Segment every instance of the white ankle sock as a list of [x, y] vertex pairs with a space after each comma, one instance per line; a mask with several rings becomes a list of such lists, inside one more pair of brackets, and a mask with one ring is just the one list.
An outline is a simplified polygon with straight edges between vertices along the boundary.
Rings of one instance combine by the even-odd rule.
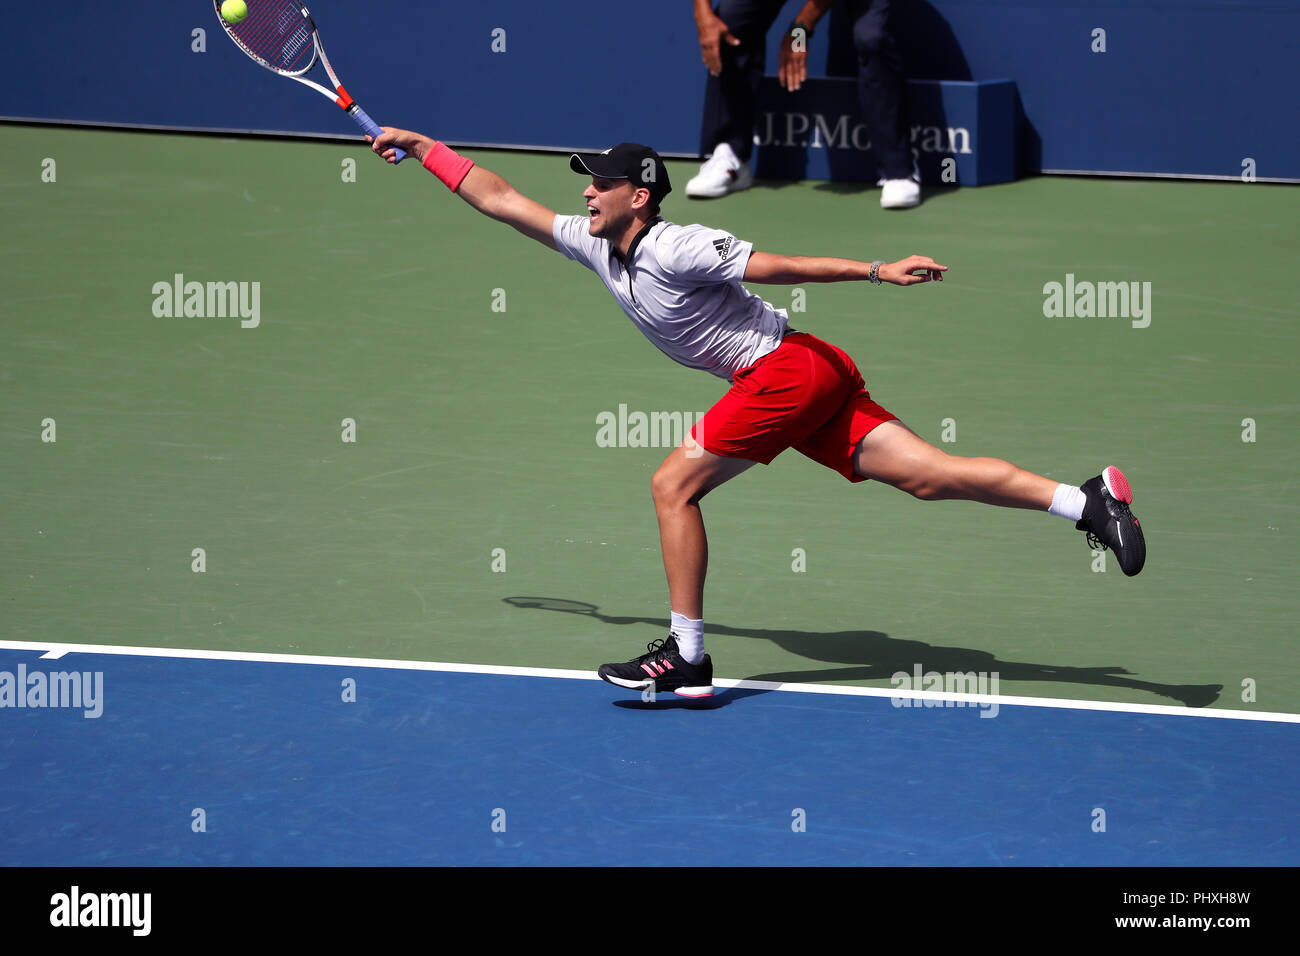
[[699, 664], [704, 657], [703, 620], [691, 620], [680, 614], [673, 612], [671, 616], [671, 630], [676, 636], [680, 653], [684, 660], [691, 664]]
[[1064, 484], [1059, 484], [1054, 494], [1052, 503], [1048, 510], [1050, 514], [1062, 517], [1075, 522], [1081, 519], [1086, 502], [1086, 497], [1081, 488]]

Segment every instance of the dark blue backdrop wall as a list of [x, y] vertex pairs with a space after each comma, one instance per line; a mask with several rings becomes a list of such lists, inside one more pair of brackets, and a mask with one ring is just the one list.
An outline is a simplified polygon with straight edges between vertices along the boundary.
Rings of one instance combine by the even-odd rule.
[[[1131, 0], [1125, 3], [1048, 0], [894, 0], [911, 74], [920, 79], [1015, 79], [1024, 110], [1024, 168], [1237, 177], [1251, 159], [1259, 179], [1300, 179], [1300, 138], [1294, 99], [1300, 88], [1300, 0]], [[381, 124], [413, 126], [454, 143], [600, 148], [626, 138], [651, 143], [665, 153], [697, 154], [704, 73], [688, 0], [483, 0], [473, 4], [378, 0], [359, 3], [319, 0], [311, 5], [332, 60], [349, 90]], [[353, 135], [355, 126], [320, 96], [258, 68], [228, 41], [206, 0], [134, 0], [128, 4], [30, 3], [7, 5], [0, 40], [0, 116], [165, 126]], [[838, 10], [818, 30], [810, 48], [813, 73], [851, 74], [853, 63]], [[791, 0], [778, 23], [788, 24], [801, 3]], [[769, 73], [776, 67], [775, 34], [769, 40]]]

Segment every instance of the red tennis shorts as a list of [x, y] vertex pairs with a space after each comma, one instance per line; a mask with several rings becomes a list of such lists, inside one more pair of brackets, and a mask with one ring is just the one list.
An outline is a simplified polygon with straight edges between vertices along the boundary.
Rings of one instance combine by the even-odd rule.
[[768, 464], [785, 449], [792, 448], [854, 482], [865, 480], [854, 471], [854, 453], [860, 440], [881, 423], [898, 418], [870, 398], [855, 362], [842, 350], [808, 333], [790, 332], [776, 349], [734, 375], [732, 387], [691, 430], [692, 437], [710, 453]]

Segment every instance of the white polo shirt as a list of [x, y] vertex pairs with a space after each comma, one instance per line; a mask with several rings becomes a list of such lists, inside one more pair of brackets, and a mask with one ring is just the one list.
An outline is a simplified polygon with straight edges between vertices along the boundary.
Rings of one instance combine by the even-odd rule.
[[731, 380], [735, 372], [752, 364], [782, 343], [789, 319], [785, 309], [776, 309], [740, 284], [753, 246], [724, 231], [699, 225], [682, 226], [660, 219], [651, 222], [631, 244], [626, 265], [618, 258], [610, 241], [590, 236], [588, 216], [555, 216], [553, 233], [559, 252], [595, 271], [631, 320], [653, 344], [677, 363]]

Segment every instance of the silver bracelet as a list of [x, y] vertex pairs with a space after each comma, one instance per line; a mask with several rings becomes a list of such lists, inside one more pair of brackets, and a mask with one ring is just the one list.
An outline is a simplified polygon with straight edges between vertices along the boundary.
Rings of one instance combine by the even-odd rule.
[[873, 284], [879, 285], [883, 282], [879, 276], [879, 268], [886, 263], [882, 261], [872, 261], [867, 279]]

